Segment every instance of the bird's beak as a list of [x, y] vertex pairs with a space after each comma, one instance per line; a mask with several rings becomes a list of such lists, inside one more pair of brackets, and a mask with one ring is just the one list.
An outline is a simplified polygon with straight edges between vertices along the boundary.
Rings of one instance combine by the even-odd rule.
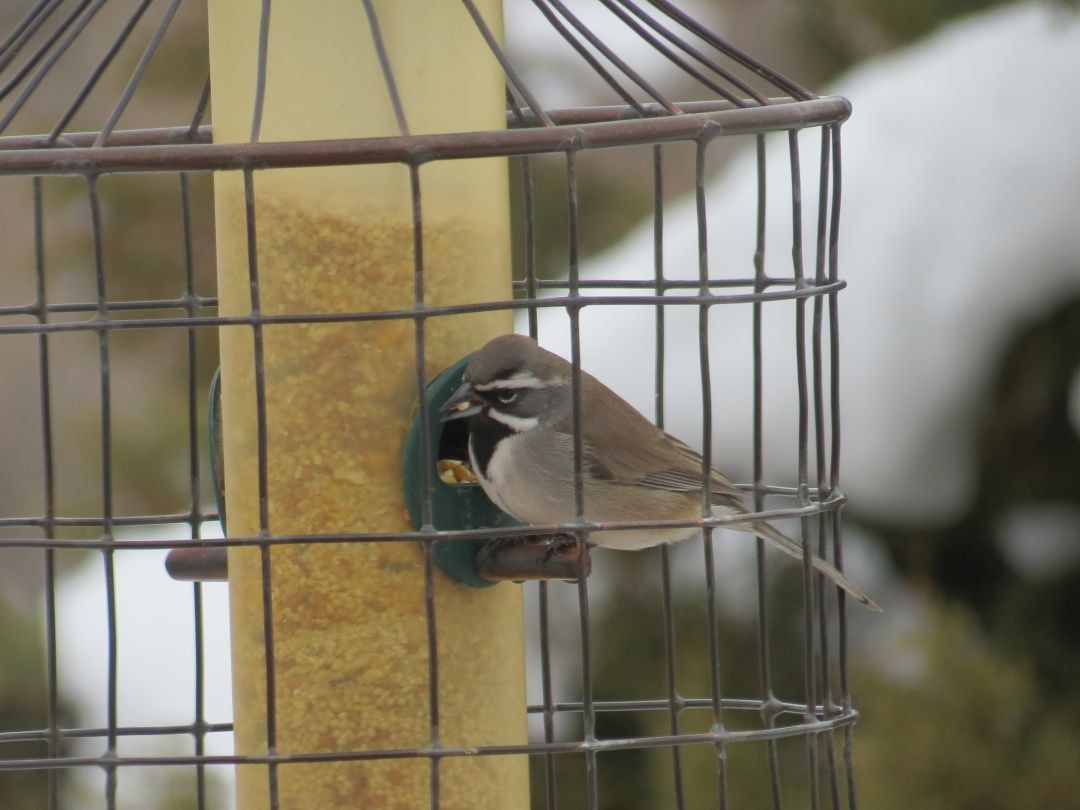
[[470, 417], [479, 413], [482, 409], [482, 401], [469, 383], [465, 382], [459, 387], [443, 405], [440, 410], [441, 420], [445, 422]]

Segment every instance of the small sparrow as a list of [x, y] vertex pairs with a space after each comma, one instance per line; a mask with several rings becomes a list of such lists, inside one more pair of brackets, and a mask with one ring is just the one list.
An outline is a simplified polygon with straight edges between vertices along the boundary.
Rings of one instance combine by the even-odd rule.
[[[577, 521], [572, 423], [571, 364], [526, 337], [512, 334], [494, 338], [476, 353], [463, 374], [463, 382], [441, 409], [442, 420], [468, 419], [468, 451], [472, 468], [485, 494], [500, 509], [522, 522], [537, 524], [570, 523]], [[582, 470], [584, 481], [584, 520], [594, 522], [701, 519], [702, 456], [657, 427], [600, 381], [581, 371]], [[693, 527], [656, 527], [596, 532], [589, 541], [604, 548], [635, 550], [684, 539], [696, 533]], [[717, 516], [744, 514], [743, 493], [714, 468], [709, 476], [712, 513]], [[764, 521], [732, 523], [730, 528], [754, 533], [801, 561], [802, 546]], [[817, 555], [811, 557], [813, 566], [871, 610], [881, 610], [861, 588]]]

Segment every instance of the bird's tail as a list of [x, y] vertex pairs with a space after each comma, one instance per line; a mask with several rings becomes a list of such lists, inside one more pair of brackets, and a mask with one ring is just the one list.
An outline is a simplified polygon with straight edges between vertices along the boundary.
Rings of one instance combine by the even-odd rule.
[[[863, 605], [875, 612], [882, 612], [881, 607], [869, 597], [864, 590], [828, 562], [811, 552], [811, 562], [814, 568], [825, 576]], [[751, 531], [789, 555], [799, 560], [803, 560], [803, 548], [801, 544], [793, 540], [762, 520], [747, 524], [733, 524], [733, 527], [741, 528], [745, 526], [747, 531]]]

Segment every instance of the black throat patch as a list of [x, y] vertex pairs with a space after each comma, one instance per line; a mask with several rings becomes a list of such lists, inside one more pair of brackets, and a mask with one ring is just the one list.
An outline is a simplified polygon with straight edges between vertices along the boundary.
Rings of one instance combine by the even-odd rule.
[[499, 441], [512, 435], [516, 432], [510, 427], [489, 417], [485, 411], [469, 419], [469, 446], [476, 465], [478, 469], [473, 471], [479, 476], [487, 478], [487, 469]]

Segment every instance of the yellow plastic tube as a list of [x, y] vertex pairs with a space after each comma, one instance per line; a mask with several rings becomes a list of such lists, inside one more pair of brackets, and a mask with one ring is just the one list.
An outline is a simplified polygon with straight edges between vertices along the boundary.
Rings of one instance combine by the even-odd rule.
[[[277, 754], [422, 748], [430, 744], [428, 633], [422, 546], [413, 542], [277, 545], [271, 553]], [[276, 535], [399, 531], [409, 528], [401, 491], [401, 449], [416, 398], [414, 322], [408, 320], [263, 326], [269, 533]], [[388, 165], [262, 171], [253, 174], [259, 291], [263, 314], [377, 311], [412, 307], [414, 292], [413, 226], [408, 167]], [[260, 141], [398, 135], [399, 129], [360, 0], [273, 0]], [[439, 742], [448, 747], [525, 742], [522, 604], [517, 585], [472, 590], [436, 572]], [[504, 76], [458, 0], [375, 0], [374, 6], [411, 133], [492, 129], [504, 126]], [[434, 305], [504, 299], [510, 294], [506, 159], [482, 159], [421, 167], [425, 302]], [[422, 757], [329, 763], [286, 763], [277, 767], [277, 788], [283, 809], [364, 807], [409, 810], [430, 807], [431, 761]], [[229, 534], [246, 537], [260, 532], [253, 328], [237, 325], [220, 330]], [[234, 547], [229, 556], [236, 750], [241, 754], [267, 753], [267, 710], [260, 551]], [[250, 137], [256, 85], [261, 0], [209, 0], [214, 139], [218, 142], [246, 142]], [[442, 810], [524, 810], [529, 806], [525, 756], [443, 758], [438, 767]], [[251, 313], [243, 173], [218, 173], [215, 188], [219, 289], [222, 315]], [[434, 318], [427, 323], [425, 360], [428, 378], [512, 324], [508, 312]], [[266, 808], [270, 781], [266, 765], [238, 766], [238, 808]], [[476, 2], [492, 31], [501, 34], [500, 0]]]

